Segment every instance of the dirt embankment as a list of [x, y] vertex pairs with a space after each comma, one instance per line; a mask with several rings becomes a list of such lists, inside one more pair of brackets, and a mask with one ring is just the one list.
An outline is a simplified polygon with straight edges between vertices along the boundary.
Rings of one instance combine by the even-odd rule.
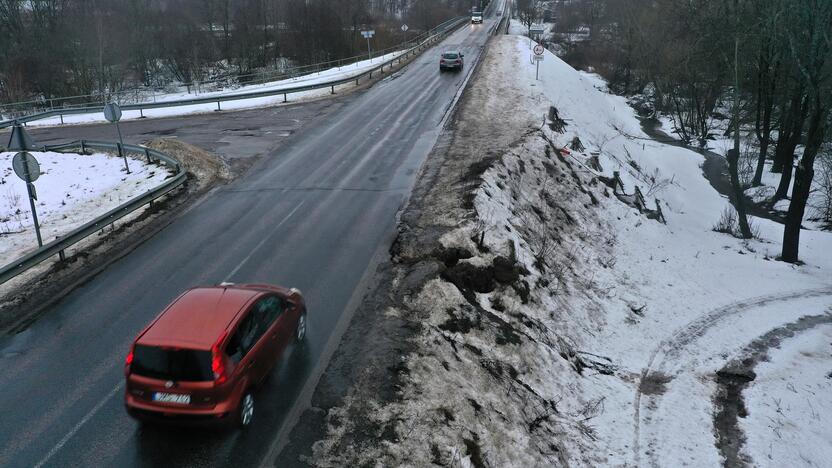
[[227, 166], [219, 157], [192, 145], [173, 139], [153, 139], [147, 146], [169, 154], [180, 161], [188, 174], [185, 184], [147, 207], [119, 220], [95, 235], [90, 236], [66, 250], [66, 261], [47, 261], [0, 285], [0, 333], [15, 333], [25, 328], [53, 303], [128, 253], [172, 221], [181, 210], [218, 184], [224, 183], [232, 177]]
[[157, 138], [146, 142], [146, 146], [162, 152], [175, 158], [181, 162], [185, 170], [191, 175], [191, 179], [200, 190], [212, 186], [217, 183], [224, 182], [231, 178], [231, 173], [226, 163], [217, 156], [198, 147], [176, 139], [164, 138]]

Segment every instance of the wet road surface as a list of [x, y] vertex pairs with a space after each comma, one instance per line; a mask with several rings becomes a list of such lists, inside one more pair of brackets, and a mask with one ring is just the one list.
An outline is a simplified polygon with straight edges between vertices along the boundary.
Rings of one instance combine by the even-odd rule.
[[[467, 25], [403, 69], [367, 90], [337, 100], [299, 106], [123, 123], [126, 139], [132, 142], [167, 134], [218, 152], [225, 157], [262, 155], [243, 176], [203, 198], [162, 231], [57, 303], [25, 331], [0, 339], [0, 466], [253, 466], [262, 463], [285, 419], [317, 367], [339, 321], [348, 318], [350, 300], [361, 293], [362, 278], [374, 269], [376, 255], [387, 250], [394, 235], [396, 214], [406, 200], [419, 169], [440, 131], [440, 124], [467, 73], [438, 73], [438, 50], [444, 48], [461, 48], [470, 67], [485, 41], [493, 19], [482, 25]], [[123, 410], [123, 359], [135, 335], [186, 287], [223, 281], [276, 283], [300, 288], [306, 296], [309, 314], [308, 352], [289, 354], [276, 373], [257, 394], [253, 425], [245, 432], [171, 429], [139, 426]], [[106, 138], [112, 127], [99, 125], [31, 130], [37, 143], [80, 138]]]

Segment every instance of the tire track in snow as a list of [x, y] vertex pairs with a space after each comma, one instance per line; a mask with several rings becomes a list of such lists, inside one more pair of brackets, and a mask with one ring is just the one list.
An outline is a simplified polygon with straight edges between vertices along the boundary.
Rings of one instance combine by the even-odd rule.
[[[634, 399], [634, 425], [633, 456], [635, 466], [641, 466], [641, 402], [644, 388], [648, 388], [649, 382], [662, 377], [661, 369], [668, 358], [676, 358], [684, 348], [701, 337], [709, 330], [723, 320], [757, 307], [799, 299], [826, 296], [832, 296], [832, 287], [827, 287], [800, 291], [789, 293], [773, 294], [744, 299], [712, 310], [699, 318], [678, 329], [670, 336], [661, 342], [651, 353], [646, 366], [642, 371], [637, 384]], [[658, 466], [654, 451], [649, 462], [653, 466]]]

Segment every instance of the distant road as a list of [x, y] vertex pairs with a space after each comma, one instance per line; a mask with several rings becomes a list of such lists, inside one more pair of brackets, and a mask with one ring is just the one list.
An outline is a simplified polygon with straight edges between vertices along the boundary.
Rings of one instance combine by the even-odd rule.
[[[395, 215], [405, 201], [419, 169], [440, 131], [439, 124], [467, 74], [438, 73], [438, 50], [445, 48], [461, 48], [470, 69], [494, 19], [486, 19], [484, 25], [467, 25], [399, 72], [368, 89], [338, 99], [293, 106], [123, 123], [126, 139], [135, 142], [161, 135], [174, 136], [230, 157], [262, 155], [244, 175], [201, 200], [151, 239], [61, 300], [23, 333], [0, 339], [0, 466], [252, 466], [260, 463], [319, 361], [339, 319], [348, 316], [351, 297], [361, 295], [361, 279], [376, 267], [375, 254], [386, 252], [395, 233]], [[214, 432], [140, 427], [123, 410], [123, 359], [133, 338], [171, 299], [190, 286], [223, 281], [276, 283], [301, 288], [307, 299], [310, 325], [308, 355], [284, 366], [257, 395], [253, 426], [245, 432]], [[115, 139], [113, 128], [97, 125], [31, 130], [38, 144], [77, 138]]]

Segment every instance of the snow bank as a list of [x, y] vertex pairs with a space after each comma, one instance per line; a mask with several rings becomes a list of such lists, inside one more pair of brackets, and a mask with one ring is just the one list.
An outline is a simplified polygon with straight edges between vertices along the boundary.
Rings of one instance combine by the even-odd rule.
[[[128, 158], [131, 173], [127, 174], [124, 169], [124, 160], [116, 156], [100, 153], [88, 155], [50, 152], [33, 152], [41, 167], [41, 175], [34, 183], [37, 193], [36, 208], [44, 243], [48, 243], [125, 202], [161, 184], [169, 175], [168, 169], [138, 159]], [[38, 247], [25, 183], [14, 174], [12, 167], [12, 159], [15, 153], [0, 153], [0, 265], [5, 265]]]

